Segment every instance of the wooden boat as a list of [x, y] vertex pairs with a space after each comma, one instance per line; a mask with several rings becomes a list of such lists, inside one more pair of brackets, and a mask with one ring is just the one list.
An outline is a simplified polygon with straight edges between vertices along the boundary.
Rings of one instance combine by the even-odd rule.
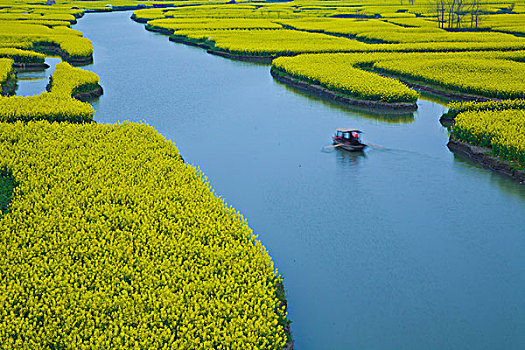
[[360, 135], [362, 132], [358, 130], [350, 128], [337, 128], [334, 136], [333, 137], [333, 141], [334, 147], [340, 148], [344, 149], [348, 151], [361, 151], [368, 146], [360, 141]]

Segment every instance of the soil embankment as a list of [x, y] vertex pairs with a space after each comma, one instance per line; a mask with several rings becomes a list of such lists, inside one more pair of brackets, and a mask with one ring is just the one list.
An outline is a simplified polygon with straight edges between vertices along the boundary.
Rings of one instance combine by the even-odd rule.
[[75, 66], [87, 65], [93, 63], [93, 59], [92, 55], [88, 56], [77, 56], [71, 57], [66, 53], [57, 45], [49, 44], [44, 45], [40, 45], [33, 48], [34, 51], [42, 53], [49, 55], [56, 55], [61, 57], [62, 59]]
[[442, 115], [439, 120], [442, 125], [448, 127], [450, 127], [454, 125], [454, 120], [455, 122], [456, 115], [452, 115], [448, 113], [446, 113]]
[[[280, 301], [279, 308], [281, 308], [284, 306], [285, 313], [287, 309], [287, 299], [286, 301], [284, 286], [282, 282], [278, 282], [276, 286], [276, 289], [277, 295]], [[288, 338], [287, 342], [282, 350], [293, 350], [294, 346], [294, 342], [292, 337], [291, 334], [291, 330], [290, 323], [286, 322], [283, 327], [286, 334]]]
[[447, 147], [455, 153], [466, 156], [484, 167], [504, 175], [508, 176], [521, 184], [525, 184], [525, 170], [517, 169], [514, 167], [512, 163], [493, 156], [489, 148], [480, 147], [469, 144], [455, 139], [451, 134]]
[[[173, 42], [179, 43], [191, 46], [199, 47], [206, 50], [210, 54], [234, 60], [267, 64], [271, 64], [271, 62], [278, 56], [266, 56], [244, 55], [232, 53], [222, 50], [216, 49], [212, 42], [198, 41], [191, 40], [181, 36], [174, 35], [174, 31], [169, 29], [148, 25], [144, 27], [149, 31], [163, 34], [169, 36], [169, 40]], [[131, 18], [140, 23], [144, 23], [139, 20]]]
[[[97, 86], [91, 90], [75, 93], [71, 96], [74, 98], [80, 101], [85, 102], [89, 101], [101, 96], [103, 93], [103, 88], [99, 85], [97, 83]], [[50, 92], [51, 90], [51, 84], [46, 85], [46, 91]]]
[[37, 71], [44, 70], [50, 67], [49, 66], [49, 65], [45, 63], [17, 63], [16, 61], [13, 65], [13, 68], [20, 72], [21, 71]]
[[407, 86], [416, 90], [432, 95], [449, 100], [464, 101], [472, 101], [481, 102], [493, 100], [497, 99], [489, 98], [484, 96], [464, 93], [460, 91], [456, 91], [447, 89], [441, 87], [412, 80], [408, 78], [398, 75], [392, 74], [388, 74], [384, 72], [372, 69], [364, 69], [366, 70], [382, 76], [392, 78], [397, 80], [403, 83]]
[[96, 89], [89, 91], [85, 92], [81, 92], [73, 95], [74, 98], [83, 102], [89, 101], [101, 96], [103, 94], [103, 90], [101, 86], [99, 84]]
[[277, 57], [274, 56], [258, 56], [240, 55], [234, 54], [224, 51], [209, 49], [206, 51], [210, 54], [211, 54], [231, 59], [235, 60], [251, 62], [269, 64]]
[[366, 108], [373, 109], [379, 109], [391, 111], [413, 111], [417, 109], [417, 104], [415, 103], [402, 102], [398, 103], [390, 103], [382, 101], [364, 100], [357, 99], [328, 89], [320, 85], [312, 84], [303, 80], [296, 78], [281, 71], [272, 66], [271, 74], [275, 79], [285, 84], [301, 90], [312, 92], [321, 96], [344, 104]]

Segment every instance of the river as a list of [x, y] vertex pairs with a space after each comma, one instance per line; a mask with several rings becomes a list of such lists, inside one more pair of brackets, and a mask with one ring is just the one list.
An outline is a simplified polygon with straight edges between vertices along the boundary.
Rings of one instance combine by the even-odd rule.
[[[296, 350], [343, 349], [525, 349], [525, 187], [455, 156], [446, 147], [449, 132], [437, 121], [446, 107], [434, 102], [420, 99], [417, 113], [401, 116], [372, 115], [344, 108], [293, 90], [273, 80], [268, 66], [234, 61], [210, 55], [201, 49], [169, 42], [167, 37], [144, 30], [144, 26], [129, 20], [131, 12], [87, 14], [75, 27], [94, 43], [94, 64], [84, 67], [99, 74], [105, 94], [94, 102], [97, 122], [144, 121], [175, 142], [186, 161], [201, 169], [219, 195], [243, 214], [272, 257], [285, 283]], [[363, 155], [355, 155], [339, 150], [323, 151], [336, 128], [348, 126], [364, 130], [364, 140], [385, 148], [370, 147]]]

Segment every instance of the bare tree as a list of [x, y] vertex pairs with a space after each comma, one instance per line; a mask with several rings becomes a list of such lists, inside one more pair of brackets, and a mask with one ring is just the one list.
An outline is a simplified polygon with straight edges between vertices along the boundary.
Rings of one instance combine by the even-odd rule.
[[456, 26], [457, 29], [461, 29], [461, 22], [463, 18], [467, 13], [465, 10], [466, 5], [464, 0], [456, 0], [456, 5], [454, 10]]
[[446, 8], [448, 16], [448, 23], [447, 28], [450, 29], [451, 29], [454, 22], [454, 10], [456, 6], [456, 1], [458, 0], [446, 0]]
[[445, 20], [446, 4], [446, 0], [435, 0], [435, 4], [436, 18], [438, 23], [438, 27], [443, 29], [445, 25]]
[[466, 27], [463, 21], [466, 16], [470, 16], [470, 28], [473, 29], [478, 28], [479, 19], [482, 13], [482, 0], [434, 0], [434, 6], [433, 13], [434, 11], [438, 23], [438, 27], [444, 29], [460, 29], [464, 27], [468, 28], [468, 24]]
[[470, 4], [469, 10], [470, 18], [470, 28], [473, 29], [478, 29], [479, 17], [481, 13], [481, 1], [479, 0], [473, 0]]

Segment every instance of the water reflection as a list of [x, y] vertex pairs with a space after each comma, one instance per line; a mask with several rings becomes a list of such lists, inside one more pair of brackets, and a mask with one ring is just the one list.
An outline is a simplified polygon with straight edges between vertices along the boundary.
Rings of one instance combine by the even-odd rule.
[[490, 181], [491, 185], [495, 185], [506, 193], [522, 199], [525, 195], [525, 186], [516, 186], [517, 182], [506, 175], [489, 170], [485, 168], [480, 164], [474, 161], [467, 156], [463, 154], [454, 153], [454, 166], [460, 169], [466, 173], [465, 176], [471, 176], [478, 175], [478, 176], [490, 174]]
[[363, 108], [346, 104], [333, 100], [327, 99], [316, 93], [295, 88], [275, 80], [275, 83], [284, 86], [287, 90], [292, 91], [296, 94], [306, 97], [311, 100], [342, 111], [349, 112], [349, 116], [353, 117], [357, 116], [369, 119], [373, 119], [393, 123], [410, 123], [414, 121], [414, 112], [398, 111], [394, 111], [379, 109], [375, 109]]
[[58, 57], [47, 57], [44, 62], [49, 65], [49, 68], [42, 70], [33, 70], [25, 71], [18, 69], [17, 72], [17, 83], [16, 96], [33, 96], [38, 95], [46, 91], [46, 87], [49, 82], [49, 77], [53, 74], [55, 67], [62, 60]]
[[366, 160], [367, 156], [365, 152], [351, 152], [341, 149], [335, 149], [334, 151], [337, 163], [337, 165], [343, 168], [355, 167], [362, 163]]
[[426, 92], [417, 90], [420, 92], [420, 96], [426, 100], [436, 103], [444, 105], [446, 105], [451, 102], [455, 101], [456, 99], [449, 98], [439, 95]]

